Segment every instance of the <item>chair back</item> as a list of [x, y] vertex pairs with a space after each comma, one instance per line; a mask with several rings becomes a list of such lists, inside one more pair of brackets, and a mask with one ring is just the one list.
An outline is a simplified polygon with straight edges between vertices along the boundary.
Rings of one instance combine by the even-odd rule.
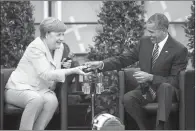
[[0, 91], [0, 130], [3, 130], [3, 127], [4, 123], [3, 124], [4, 120], [3, 118], [4, 114], [4, 89], [7, 82], [11, 74], [14, 69], [15, 68], [5, 69], [1, 68], [1, 72], [0, 70], [1, 76]]
[[3, 87], [4, 85], [4, 88], [11, 74], [15, 69], [16, 68], [6, 68], [8, 69], [4, 68], [6, 69], [1, 69], [1, 73], [5, 74], [4, 75], [3, 85], [4, 83]]

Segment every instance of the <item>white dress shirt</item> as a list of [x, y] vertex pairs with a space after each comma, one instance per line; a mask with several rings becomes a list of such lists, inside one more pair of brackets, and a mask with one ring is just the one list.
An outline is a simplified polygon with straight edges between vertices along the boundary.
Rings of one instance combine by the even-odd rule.
[[[162, 49], [164, 46], [168, 38], [168, 33], [167, 35], [164, 39], [163, 41], [162, 39], [162, 41], [158, 43], [159, 47], [158, 55], [159, 57], [161, 50], [162, 52]], [[152, 53], [152, 55], [155, 49], [155, 43], [154, 46]]]

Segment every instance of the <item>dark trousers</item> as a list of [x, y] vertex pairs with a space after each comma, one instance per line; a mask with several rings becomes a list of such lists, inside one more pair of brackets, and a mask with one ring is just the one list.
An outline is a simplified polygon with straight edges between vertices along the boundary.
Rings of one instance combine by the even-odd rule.
[[143, 108], [143, 106], [147, 104], [147, 103], [158, 102], [158, 107], [157, 114], [156, 125], [160, 124], [157, 122], [162, 121], [167, 122], [169, 117], [170, 111], [171, 113], [172, 102], [177, 100], [175, 90], [173, 86], [167, 83], [162, 83], [157, 89], [156, 93], [157, 97], [154, 101], [149, 101], [143, 98], [141, 88], [139, 87], [125, 94], [124, 97], [123, 102], [125, 109], [133, 119], [135, 119], [136, 122], [141, 130], [144, 130], [149, 129], [148, 125], [148, 121], [146, 117], [146, 113]]

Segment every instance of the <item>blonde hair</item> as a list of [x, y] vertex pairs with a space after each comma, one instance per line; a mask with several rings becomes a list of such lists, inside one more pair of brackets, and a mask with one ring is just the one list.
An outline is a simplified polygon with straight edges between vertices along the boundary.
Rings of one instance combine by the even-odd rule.
[[53, 17], [49, 17], [45, 19], [40, 23], [39, 31], [40, 29], [40, 37], [45, 38], [46, 33], [49, 32], [64, 32], [66, 31], [66, 27], [64, 23], [58, 19]]

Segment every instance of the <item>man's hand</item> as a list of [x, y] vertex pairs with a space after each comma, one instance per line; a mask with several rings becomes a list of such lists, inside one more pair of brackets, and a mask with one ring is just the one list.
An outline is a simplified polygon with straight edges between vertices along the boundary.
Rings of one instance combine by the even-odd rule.
[[[67, 69], [71, 67], [72, 60], [68, 60], [67, 62], [65, 57], [65, 58], [62, 60], [61, 64], [65, 69]], [[65, 61], [66, 61], [66, 62]]]
[[103, 62], [101, 61], [94, 61], [90, 62], [87, 62], [83, 65], [87, 66], [88, 69], [93, 69], [94, 70], [100, 68], [104, 67], [103, 66]]
[[133, 74], [133, 75], [136, 79], [138, 82], [139, 83], [144, 83], [150, 81], [154, 80], [153, 79], [153, 75], [146, 72], [140, 71], [138, 71]]

